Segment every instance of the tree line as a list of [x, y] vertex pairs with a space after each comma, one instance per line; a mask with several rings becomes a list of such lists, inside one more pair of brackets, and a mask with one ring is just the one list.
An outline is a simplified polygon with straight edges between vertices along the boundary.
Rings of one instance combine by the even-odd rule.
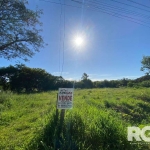
[[27, 92], [38, 91], [42, 91], [55, 90], [62, 86], [66, 86], [68, 87], [72, 84], [66, 80], [65, 83], [63, 78], [58, 76], [54, 76], [47, 72], [43, 69], [37, 68], [31, 68], [27, 67], [23, 64], [18, 64], [14, 66], [11, 65], [7, 67], [4, 67], [0, 68], [0, 85], [2, 86], [3, 90], [9, 90], [19, 92]]
[[[20, 58], [26, 61], [42, 48], [46, 45], [41, 34], [41, 27], [42, 23], [40, 22], [40, 18], [43, 12], [37, 8], [34, 10], [27, 8], [28, 0], [0, 0], [0, 27], [1, 25], [0, 32], [0, 57], [4, 58], [9, 60], [12, 59]], [[0, 69], [0, 85], [3, 90], [9, 90], [19, 92], [45, 91], [50, 90], [55, 90], [61, 87], [65, 87], [86, 88], [102, 88], [109, 87], [113, 88], [130, 86], [128, 87], [140, 87], [138, 86], [146, 87], [150, 87], [149, 75], [150, 71], [150, 56], [144, 56], [141, 62], [142, 64], [141, 70], [146, 71], [146, 75], [140, 78], [133, 80], [124, 78], [119, 80], [114, 80], [108, 81], [108, 80], [92, 82], [88, 77], [87, 73], [83, 73], [81, 80], [74, 83], [74, 81], [68, 81], [64, 79], [60, 76], [55, 76], [49, 73], [42, 69], [38, 68], [30, 68], [22, 64], [18, 64], [14, 66], [2, 67]]]
[[133, 80], [125, 78], [118, 80], [113, 80], [107, 81], [109, 80], [97, 81], [93, 81], [89, 79], [87, 74], [83, 72], [83, 74], [80, 81], [69, 81], [60, 76], [55, 76], [47, 72], [43, 69], [37, 68], [32, 68], [28, 67], [23, 64], [17, 64], [14, 66], [11, 65], [7, 67], [1, 67], [0, 70], [0, 85], [3, 90], [10, 90], [16, 92], [38, 92], [52, 90], [56, 90], [59, 88], [73, 88], [71, 87], [84, 89], [85, 88], [110, 88], [129, 87], [137, 87], [141, 86], [146, 87], [150, 87], [150, 75], [146, 75], [137, 79]]

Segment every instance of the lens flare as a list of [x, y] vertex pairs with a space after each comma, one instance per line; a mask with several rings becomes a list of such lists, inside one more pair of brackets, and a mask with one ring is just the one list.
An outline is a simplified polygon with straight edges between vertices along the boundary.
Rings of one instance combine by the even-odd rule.
[[83, 37], [79, 36], [77, 36], [74, 38], [74, 42], [75, 46], [80, 47], [84, 45], [84, 41]]

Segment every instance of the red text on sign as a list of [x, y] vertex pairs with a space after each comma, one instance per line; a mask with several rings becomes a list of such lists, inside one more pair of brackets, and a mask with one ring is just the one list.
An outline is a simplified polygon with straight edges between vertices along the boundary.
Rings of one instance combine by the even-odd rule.
[[72, 96], [59, 96], [59, 101], [66, 101], [64, 100], [68, 101], [72, 101]]

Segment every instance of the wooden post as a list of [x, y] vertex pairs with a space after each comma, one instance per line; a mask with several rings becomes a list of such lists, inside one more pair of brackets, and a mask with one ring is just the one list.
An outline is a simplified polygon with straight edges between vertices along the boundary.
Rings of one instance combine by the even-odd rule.
[[65, 113], [65, 109], [61, 109], [60, 116], [59, 129], [58, 128], [59, 133], [59, 137], [60, 139], [60, 135], [63, 130], [64, 119]]
[[[60, 116], [60, 125], [62, 125], [64, 121], [65, 111], [65, 109], [61, 109]], [[57, 92], [57, 96], [56, 109], [56, 116], [59, 116], [58, 115], [57, 103], [58, 101], [58, 94]], [[58, 118], [59, 117], [57, 117], [57, 118]]]
[[[60, 141], [60, 135], [63, 129], [63, 126], [65, 114], [65, 109], [61, 109], [60, 114], [60, 119], [58, 129], [58, 137]], [[58, 118], [59, 112], [57, 108], [57, 103], [56, 104], [56, 117], [58, 122]], [[58, 92], [57, 94], [57, 101], [58, 103]]]
[[60, 125], [63, 126], [65, 113], [65, 109], [61, 109], [60, 118]]
[[55, 122], [56, 125], [57, 127], [58, 119], [58, 115], [59, 113], [57, 107], [58, 98], [58, 94], [57, 92], [57, 96], [56, 105], [56, 121], [55, 119], [56, 123]]

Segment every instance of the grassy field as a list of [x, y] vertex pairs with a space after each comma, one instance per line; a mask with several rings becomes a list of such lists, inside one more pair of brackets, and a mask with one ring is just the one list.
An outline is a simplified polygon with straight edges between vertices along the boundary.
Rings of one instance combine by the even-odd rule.
[[[146, 125], [150, 125], [150, 89], [146, 88], [139, 89], [129, 88], [124, 88], [110, 89], [106, 88], [104, 89], [92, 89], [80, 90], [76, 89], [74, 92], [74, 104], [73, 109], [66, 111], [63, 125], [60, 126], [60, 119], [58, 116], [60, 113], [56, 116], [56, 99], [57, 91], [53, 91], [49, 92], [32, 94], [14, 94], [10, 92], [1, 92], [0, 95], [0, 150], [52, 150], [56, 149], [63, 150], [134, 150], [146, 150], [150, 149], [150, 145], [143, 142], [134, 143], [134, 144], [127, 141], [127, 126], [137, 126], [141, 128]], [[59, 130], [61, 126], [63, 130]]]

